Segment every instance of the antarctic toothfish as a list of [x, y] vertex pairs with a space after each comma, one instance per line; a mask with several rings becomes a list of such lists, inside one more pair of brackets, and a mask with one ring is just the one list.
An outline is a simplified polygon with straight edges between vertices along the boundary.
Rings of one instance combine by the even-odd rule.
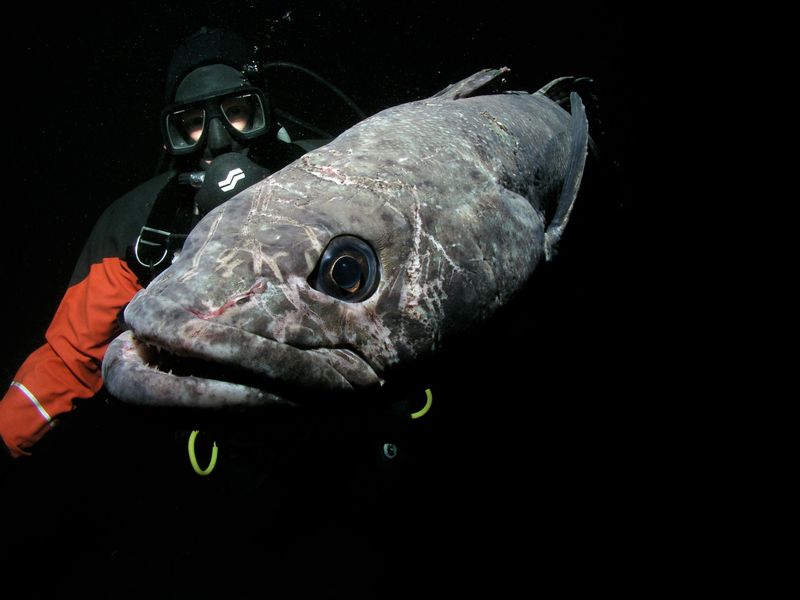
[[190, 234], [178, 259], [129, 303], [124, 316], [129, 328], [110, 344], [103, 363], [104, 382], [112, 395], [125, 402], [146, 405], [206, 407], [302, 404], [304, 399], [374, 391], [388, 381], [396, 368], [427, 356], [476, 323], [488, 318], [524, 285], [542, 258], [549, 260], [568, 219], [579, 188], [587, 153], [588, 125], [581, 99], [572, 91], [569, 112], [547, 96], [554, 83], [537, 92], [485, 93], [485, 86], [508, 69], [487, 69], [451, 86], [432, 97], [390, 108], [362, 121], [325, 146], [311, 152], [210, 212]]

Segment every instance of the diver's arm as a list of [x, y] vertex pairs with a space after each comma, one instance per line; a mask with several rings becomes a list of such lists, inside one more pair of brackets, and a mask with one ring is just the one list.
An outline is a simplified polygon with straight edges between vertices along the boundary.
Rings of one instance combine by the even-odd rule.
[[175, 173], [166, 172], [135, 188], [108, 206], [96, 223], [77, 260], [68, 288], [46, 333], [46, 343], [31, 354], [18, 370], [13, 382], [0, 403], [0, 435], [14, 457], [28, 455], [31, 447], [49, 431], [58, 416], [73, 409], [73, 400], [92, 397], [102, 386], [100, 367], [106, 348], [117, 332], [119, 312], [142, 286], [125, 260], [128, 247], [138, 234], [159, 192]]
[[101, 369], [102, 359], [108, 345], [118, 331], [118, 314], [141, 287], [135, 275], [121, 258], [111, 257], [91, 265], [85, 278], [69, 287], [46, 333], [46, 343], [31, 354], [20, 367], [9, 389], [0, 403], [0, 435], [13, 456], [17, 457], [30, 454], [29, 450], [50, 430], [59, 415], [72, 410], [73, 400], [92, 397], [102, 386]]

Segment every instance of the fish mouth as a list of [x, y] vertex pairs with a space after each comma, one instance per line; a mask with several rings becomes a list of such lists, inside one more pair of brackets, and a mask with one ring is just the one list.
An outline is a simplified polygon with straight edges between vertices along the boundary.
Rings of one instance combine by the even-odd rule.
[[159, 406], [213, 408], [229, 406], [292, 405], [280, 395], [265, 392], [248, 379], [229, 371], [226, 375], [220, 367], [209, 362], [175, 357], [157, 347], [138, 340], [129, 329], [111, 342], [104, 357], [102, 370], [105, 386], [116, 399], [132, 404]]
[[[102, 371], [106, 388], [117, 400], [136, 405], [204, 408], [298, 406], [322, 397], [328, 400], [338, 397], [354, 396], [363, 389], [371, 389], [384, 383], [367, 362], [353, 350], [338, 348], [302, 349], [225, 326], [213, 324], [207, 336], [193, 338], [176, 348], [169, 345], [163, 336], [150, 337], [127, 330], [111, 342], [103, 361]], [[248, 355], [244, 358], [231, 351], [231, 347], [259, 349], [255, 357]], [[213, 342], [222, 332], [212, 330], [216, 327], [227, 329], [226, 345], [218, 346]]]

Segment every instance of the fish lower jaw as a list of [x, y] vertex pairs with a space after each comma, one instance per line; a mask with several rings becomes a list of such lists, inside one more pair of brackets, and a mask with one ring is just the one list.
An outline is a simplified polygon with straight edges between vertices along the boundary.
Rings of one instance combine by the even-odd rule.
[[[121, 401], [133, 404], [163, 406], [183, 406], [209, 408], [236, 406], [296, 406], [321, 399], [326, 403], [353, 395], [355, 390], [348, 380], [360, 368], [365, 374], [365, 382], [370, 385], [376, 374], [356, 355], [345, 350], [308, 350], [328, 373], [327, 380], [314, 379], [303, 369], [295, 370], [296, 380], [280, 381], [265, 374], [199, 356], [189, 356], [176, 354], [162, 344], [139, 339], [130, 331], [126, 331], [111, 343], [103, 363], [103, 374], [108, 390]], [[325, 385], [326, 381], [332, 382], [330, 386]]]
[[281, 395], [265, 390], [265, 383], [249, 379], [233, 372], [226, 374], [219, 368], [213, 372], [208, 372], [211, 365], [196, 361], [181, 360], [172, 363], [167, 351], [137, 339], [131, 331], [126, 331], [113, 340], [106, 351], [102, 367], [104, 383], [111, 396], [124, 403], [143, 406], [176, 407], [211, 409], [254, 407], [290, 407], [296, 404]]

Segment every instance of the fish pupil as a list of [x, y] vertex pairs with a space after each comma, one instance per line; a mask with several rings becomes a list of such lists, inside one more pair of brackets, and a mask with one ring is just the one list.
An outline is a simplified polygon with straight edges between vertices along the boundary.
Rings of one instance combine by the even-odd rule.
[[362, 274], [360, 265], [356, 259], [350, 256], [345, 255], [337, 258], [331, 269], [331, 278], [335, 284], [351, 293], [357, 291], [360, 286]]

